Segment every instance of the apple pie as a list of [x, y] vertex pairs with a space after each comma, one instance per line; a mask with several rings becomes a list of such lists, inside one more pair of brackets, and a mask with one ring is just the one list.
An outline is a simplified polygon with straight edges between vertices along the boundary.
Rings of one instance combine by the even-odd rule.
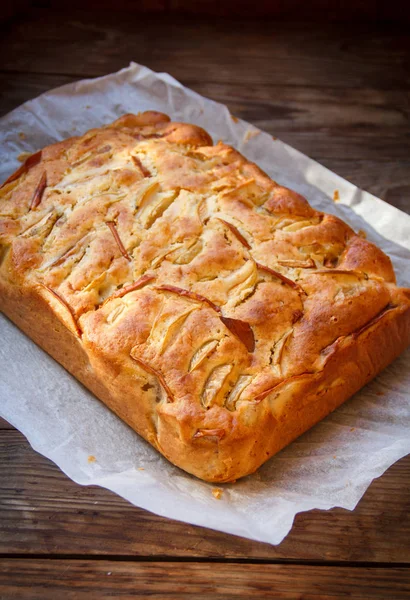
[[214, 145], [208, 133], [194, 125], [172, 122], [165, 114], [149, 112], [124, 116], [112, 124], [49, 146], [31, 156], [0, 188], [0, 308], [23, 331], [85, 385], [114, 412], [175, 465], [207, 481], [230, 482], [253, 472], [265, 461], [336, 408], [391, 362], [410, 343], [410, 290], [396, 287], [390, 258], [337, 217], [314, 210], [301, 195], [278, 184], [231, 147], [222, 143]]

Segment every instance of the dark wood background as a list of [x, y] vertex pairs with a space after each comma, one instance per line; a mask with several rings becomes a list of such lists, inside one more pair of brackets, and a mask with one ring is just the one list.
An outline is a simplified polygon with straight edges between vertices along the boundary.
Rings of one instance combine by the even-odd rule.
[[[166, 71], [198, 92], [228, 105], [232, 112], [279, 137], [361, 187], [410, 213], [410, 30], [404, 19], [388, 23], [375, 18], [368, 22], [288, 22], [284, 19], [223, 17], [173, 14], [169, 6], [188, 6], [178, 0], [166, 7], [158, 0], [154, 14], [128, 12], [123, 0], [118, 1], [121, 11], [98, 9], [57, 9], [54, 2], [30, 4], [13, 3], [8, 20], [4, 17], [0, 34], [0, 111], [2, 115], [26, 100], [61, 84], [118, 70], [134, 60], [159, 71]], [[262, 544], [161, 518], [134, 507], [106, 490], [75, 485], [47, 460], [34, 452], [20, 433], [0, 419], [0, 598], [76, 599], [148, 596], [152, 598], [280, 598], [410, 598], [410, 457], [402, 459], [371, 485], [356, 510], [311, 511], [297, 516], [291, 534], [277, 547]], [[201, 2], [203, 13], [212, 11], [209, 3]]]
[[366, 22], [399, 22], [410, 21], [410, 4], [404, 0], [392, 0], [388, 2], [383, 0], [260, 0], [256, 2], [252, 0], [3, 0], [4, 7], [0, 14], [5, 18], [15, 15], [22, 15], [31, 8], [38, 9], [68, 10], [83, 9], [100, 11], [105, 9], [115, 13], [119, 11], [130, 13], [151, 13], [171, 15], [180, 14], [223, 16], [232, 19], [239, 17], [255, 18], [268, 17], [283, 20], [301, 20], [309, 22], [345, 22], [350, 23], [359, 21]]

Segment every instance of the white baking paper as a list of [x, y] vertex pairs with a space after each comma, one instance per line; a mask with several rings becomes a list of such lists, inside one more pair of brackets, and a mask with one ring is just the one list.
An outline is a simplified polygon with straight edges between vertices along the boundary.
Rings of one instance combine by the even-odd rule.
[[[1, 337], [0, 414], [25, 434], [34, 449], [52, 460], [73, 480], [84, 485], [96, 484], [110, 489], [134, 504], [164, 516], [277, 545], [289, 533], [296, 513], [313, 509], [328, 509], [335, 506], [353, 509], [373, 479], [410, 451], [410, 351], [406, 352], [370, 384], [326, 419], [261, 467], [257, 473], [234, 484], [221, 485], [222, 496], [217, 500], [212, 493], [214, 485], [202, 482], [171, 465], [105, 407], [61, 367], [4, 318], [0, 317]], [[47, 144], [110, 122], [124, 113], [153, 109], [168, 113], [173, 119], [195, 123], [207, 129], [216, 141], [220, 139], [232, 144], [278, 181], [301, 192], [316, 208], [339, 215], [357, 230], [361, 229], [392, 257], [400, 284], [410, 284], [410, 217], [351, 184], [285, 144], [245, 122], [233, 120], [226, 107], [196, 94], [166, 74], [158, 74], [133, 62], [129, 67], [106, 77], [69, 84], [29, 101], [0, 120], [0, 181], [4, 180], [18, 165], [17, 156], [23, 152], [32, 152]], [[339, 191], [340, 203], [332, 202], [334, 190]], [[89, 455], [95, 456], [95, 462], [88, 462]]]

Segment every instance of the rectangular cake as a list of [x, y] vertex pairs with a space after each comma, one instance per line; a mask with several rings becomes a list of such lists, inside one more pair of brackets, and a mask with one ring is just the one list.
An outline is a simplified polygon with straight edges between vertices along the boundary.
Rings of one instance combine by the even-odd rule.
[[150, 112], [124, 116], [110, 125], [52, 145], [32, 155], [0, 188], [0, 309], [29, 336], [175, 465], [207, 481], [230, 482], [250, 473], [342, 403], [392, 361], [410, 343], [410, 290], [396, 287], [390, 258], [335, 216], [315, 211], [301, 195], [276, 183], [234, 149], [222, 143], [213, 145], [210, 136], [198, 126], [173, 122], [164, 114]]

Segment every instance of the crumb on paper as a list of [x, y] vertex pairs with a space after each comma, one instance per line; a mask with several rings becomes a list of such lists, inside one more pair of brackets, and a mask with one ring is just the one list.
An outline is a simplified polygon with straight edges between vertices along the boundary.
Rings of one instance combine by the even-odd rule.
[[360, 237], [364, 239], [368, 238], [367, 237], [366, 232], [364, 230], [360, 229], [357, 234]]
[[96, 462], [96, 457], [93, 455], [89, 455], [88, 457], [88, 461], [89, 463], [93, 463]]
[[144, 471], [146, 469], [142, 467], [138, 467], [137, 470], [142, 471]]
[[239, 119], [235, 116], [231, 114], [230, 116], [233, 122], [238, 123], [239, 121]]
[[339, 190], [335, 189], [337, 190], [334, 190], [333, 196], [333, 200], [334, 202], [338, 202], [340, 201], [340, 197]]
[[30, 152], [22, 152], [17, 158], [19, 162], [24, 162], [33, 154]]
[[18, 136], [21, 140], [25, 140], [26, 138], [26, 134], [25, 136], [24, 132], [20, 132], [19, 131]]
[[351, 427], [350, 431], [352, 432], [355, 431], [356, 428], [355, 427]]
[[87, 109], [91, 109], [91, 105], [88, 104], [84, 107]]
[[223, 491], [221, 488], [213, 488], [212, 491], [213, 496], [217, 499], [219, 500], [221, 498]]
[[243, 140], [244, 143], [248, 142], [250, 139], [260, 134], [261, 133], [260, 130], [256, 129], [249, 129], [245, 134]]
[[333, 459], [336, 459], [338, 457], [335, 455], [334, 454]]
[[275, 136], [271, 136], [272, 138], [272, 140], [276, 141], [277, 139], [277, 137]]

